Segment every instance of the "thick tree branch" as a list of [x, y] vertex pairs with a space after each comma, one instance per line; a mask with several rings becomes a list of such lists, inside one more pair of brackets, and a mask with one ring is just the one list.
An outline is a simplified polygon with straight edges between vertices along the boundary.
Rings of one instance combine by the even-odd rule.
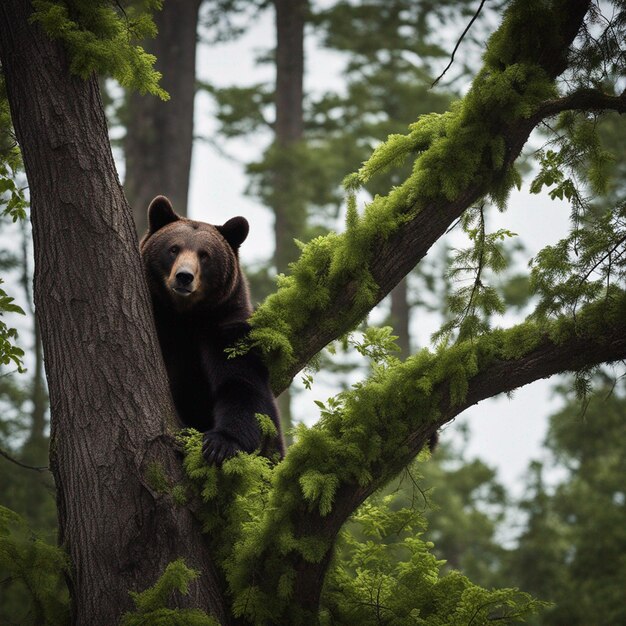
[[[336, 492], [334, 509], [326, 516], [321, 515], [304, 502], [294, 515], [294, 527], [303, 529], [303, 534], [324, 537], [331, 546], [338, 532], [347, 519], [364, 500], [407, 465], [424, 446], [432, 434], [443, 425], [453, 420], [469, 407], [483, 400], [553, 375], [603, 363], [608, 363], [626, 359], [626, 298], [624, 294], [606, 319], [600, 314], [597, 320], [577, 330], [570, 321], [569, 338], [556, 340], [552, 336], [555, 326], [550, 333], [545, 332], [533, 349], [518, 359], [500, 355], [504, 342], [486, 361], [477, 373], [469, 379], [467, 392], [462, 402], [455, 403], [452, 399], [450, 380], [444, 380], [432, 389], [430, 396], [441, 398], [438, 409], [440, 417], [436, 421], [420, 423], [406, 439], [405, 445], [389, 451], [387, 456], [377, 463], [373, 481], [365, 487], [355, 483], [344, 483]], [[298, 573], [295, 596], [310, 600], [309, 609], [313, 610], [319, 598], [315, 596], [316, 586], [323, 580], [330, 556], [331, 550], [320, 563], [308, 563], [303, 559], [296, 558], [293, 566]], [[379, 430], [384, 433], [387, 422], [401, 423], [414, 421], [415, 417], [410, 411], [405, 414], [381, 416]], [[504, 332], [500, 339], [506, 335], [514, 342], [519, 340], [518, 333], [523, 332], [522, 326]], [[447, 359], [445, 353], [438, 355], [432, 365], [433, 370], [437, 369], [437, 361]], [[602, 308], [603, 303], [599, 303], [596, 312]]]
[[533, 114], [530, 119], [535, 125], [544, 119], [568, 110], [599, 111], [614, 111], [621, 114], [626, 112], [626, 93], [619, 96], [614, 96], [592, 89], [585, 89], [576, 91], [564, 97], [551, 100], [542, 103]]
[[[453, 200], [439, 198], [424, 205], [417, 203], [408, 193], [405, 207], [399, 211], [407, 220], [389, 236], [380, 236], [373, 248], [378, 251], [367, 267], [377, 287], [374, 301], [360, 302], [358, 296], [361, 283], [347, 274], [343, 285], [334, 291], [331, 301], [325, 307], [326, 314], [311, 315], [293, 334], [294, 354], [290, 364], [273, 379], [274, 392], [278, 394], [287, 387], [294, 376], [327, 344], [356, 326], [376, 303], [381, 301], [424, 257], [434, 244], [461, 215], [464, 211], [489, 192], [499, 177], [503, 177], [518, 157], [530, 134], [541, 118], [518, 118], [508, 122], [494, 124], [490, 131], [493, 139], [502, 138], [505, 144], [505, 156], [501, 167], [495, 171], [489, 154], [485, 151], [482, 164], [476, 171], [492, 170], [493, 176], [484, 178], [477, 175], [475, 183], [469, 185]], [[556, 27], [559, 37], [543, 38], [533, 52], [535, 58], [528, 58], [528, 50], [519, 53], [523, 58], [510, 57], [506, 62], [510, 65], [520, 62], [537, 65], [553, 80], [567, 68], [568, 51], [580, 28], [590, 4], [590, 0], [573, 0], [566, 3], [554, 2], [556, 19], [563, 21]], [[501, 111], [494, 110], [498, 103], [489, 102], [487, 110], [475, 112], [475, 119], [491, 119], [506, 118]], [[328, 316], [341, 311], [341, 319], [329, 321]], [[507, 32], [511, 39], [522, 35], [516, 32]], [[573, 101], [580, 102], [582, 96], [578, 96]], [[549, 115], [547, 104], [543, 111]]]

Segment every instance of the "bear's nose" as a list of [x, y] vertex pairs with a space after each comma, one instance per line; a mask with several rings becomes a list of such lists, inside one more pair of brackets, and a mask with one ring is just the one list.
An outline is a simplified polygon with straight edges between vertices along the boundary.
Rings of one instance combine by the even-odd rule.
[[193, 274], [186, 271], [180, 271], [176, 273], [176, 278], [178, 283], [183, 286], [188, 286], [192, 282], [194, 278]]

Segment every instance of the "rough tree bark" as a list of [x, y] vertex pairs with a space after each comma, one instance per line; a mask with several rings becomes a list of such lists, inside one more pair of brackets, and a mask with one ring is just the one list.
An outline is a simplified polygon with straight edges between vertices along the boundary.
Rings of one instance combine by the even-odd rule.
[[144, 280], [131, 213], [122, 192], [111, 155], [103, 109], [95, 76], [86, 81], [70, 76], [65, 52], [35, 25], [29, 24], [30, 2], [7, 0], [0, 8], [0, 53], [14, 125], [22, 151], [30, 187], [35, 259], [34, 295], [46, 359], [52, 423], [51, 464], [57, 487], [61, 542], [71, 557], [72, 571], [69, 578], [74, 624], [113, 625], [131, 604], [128, 591], [142, 589], [156, 580], [169, 562], [180, 557], [202, 573], [188, 597], [178, 598], [180, 605], [206, 608], [226, 622], [226, 611], [218, 591], [212, 562], [198, 525], [186, 507], [177, 507], [168, 494], [158, 493], [145, 475], [158, 468], [172, 485], [182, 479], [182, 471], [167, 434], [173, 413]]
[[160, 83], [170, 96], [170, 100], [164, 102], [149, 94], [129, 93], [125, 118], [127, 131], [124, 141], [125, 163], [124, 191], [132, 208], [138, 233], [142, 235], [147, 228], [146, 213], [149, 202], [159, 193], [169, 197], [178, 214], [186, 216], [193, 140], [193, 128], [198, 11], [202, 0], [168, 0], [153, 17], [159, 33], [156, 38], [145, 42], [144, 47], [157, 58], [155, 67], [164, 75]]
[[[304, 121], [303, 114], [304, 33], [305, 20], [308, 10], [308, 0], [274, 0], [276, 19], [276, 78], [275, 101], [276, 118], [274, 128], [276, 149], [286, 155], [303, 140]], [[272, 207], [275, 217], [274, 229], [275, 239], [274, 263], [278, 274], [287, 272], [289, 263], [297, 258], [298, 250], [293, 240], [299, 237], [306, 223], [306, 207], [299, 190], [299, 172], [295, 161], [282, 158], [277, 163], [273, 178], [273, 200]], [[291, 406], [289, 388], [278, 397], [283, 429], [287, 433], [292, 427]]]

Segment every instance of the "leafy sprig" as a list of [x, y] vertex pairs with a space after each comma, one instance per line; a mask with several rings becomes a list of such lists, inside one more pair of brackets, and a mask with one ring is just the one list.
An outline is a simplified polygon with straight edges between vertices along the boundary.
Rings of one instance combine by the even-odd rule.
[[155, 57], [144, 50], [137, 42], [156, 35], [156, 28], [150, 12], [161, 8], [162, 0], [142, 0], [138, 2], [123, 2], [107, 0], [33, 0], [34, 11], [31, 20], [40, 24], [50, 37], [61, 41], [67, 48], [70, 58], [70, 70], [85, 79], [94, 72], [115, 78], [123, 86], [144, 93], [148, 92], [164, 100], [169, 99], [169, 95], [159, 84], [161, 73], [154, 69]]

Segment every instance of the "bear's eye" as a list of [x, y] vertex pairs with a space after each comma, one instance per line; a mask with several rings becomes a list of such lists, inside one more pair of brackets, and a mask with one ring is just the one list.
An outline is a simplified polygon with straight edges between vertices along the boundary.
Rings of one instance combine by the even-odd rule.
[[175, 245], [170, 247], [169, 252], [174, 255], [178, 254], [180, 247]]
[[204, 250], [202, 250], [198, 252], [198, 256], [200, 260], [205, 260], [207, 259], [209, 255], [207, 254], [209, 253]]

